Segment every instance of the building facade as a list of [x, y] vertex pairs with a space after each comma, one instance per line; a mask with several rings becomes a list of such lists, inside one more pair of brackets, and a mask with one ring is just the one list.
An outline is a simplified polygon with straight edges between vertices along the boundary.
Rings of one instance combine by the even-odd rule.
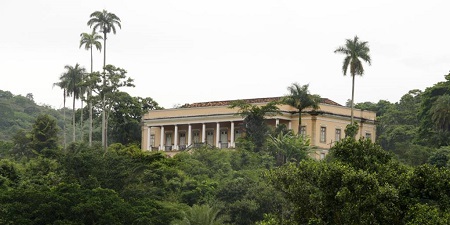
[[[239, 137], [243, 136], [243, 118], [237, 114], [238, 109], [229, 108], [231, 101], [216, 101], [186, 104], [179, 108], [148, 111], [142, 118], [142, 150], [176, 151], [181, 151], [193, 146], [205, 144], [219, 148], [234, 148]], [[319, 110], [311, 111], [307, 109], [302, 114], [302, 122], [300, 132], [310, 138], [310, 143], [318, 149], [316, 158], [320, 158], [326, 155], [330, 147], [337, 141], [344, 137], [344, 129], [350, 122], [351, 109], [328, 99], [322, 97]], [[376, 136], [375, 113], [370, 111], [354, 109], [354, 117], [360, 127], [356, 138], [364, 137], [374, 141]], [[268, 117], [266, 122], [271, 126], [277, 126], [283, 124], [297, 134], [298, 128], [298, 113], [294, 107], [287, 105], [278, 105], [281, 114]], [[250, 104], [263, 105], [271, 101], [280, 100], [280, 97], [272, 98], [244, 99]]]

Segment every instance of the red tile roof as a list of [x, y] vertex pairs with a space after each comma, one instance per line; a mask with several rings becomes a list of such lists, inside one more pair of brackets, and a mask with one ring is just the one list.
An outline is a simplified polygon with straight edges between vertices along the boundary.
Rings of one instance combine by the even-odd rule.
[[[223, 101], [220, 101], [202, 102], [182, 105], [181, 108], [187, 108], [202, 107], [223, 106], [227, 106], [231, 104], [231, 102], [235, 101], [237, 100], [227, 100]], [[266, 97], [268, 98], [263, 98], [245, 99], [241, 99], [244, 101], [248, 103], [263, 103], [268, 102], [281, 100], [282, 97]], [[326, 104], [332, 105], [341, 106], [341, 105], [327, 98], [321, 98], [321, 103]]]

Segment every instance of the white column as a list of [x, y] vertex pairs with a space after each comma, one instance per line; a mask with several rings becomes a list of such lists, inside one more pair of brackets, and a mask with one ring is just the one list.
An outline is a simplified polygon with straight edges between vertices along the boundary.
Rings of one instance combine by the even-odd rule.
[[174, 150], [178, 150], [178, 125], [175, 125], [174, 134]]
[[279, 123], [279, 119], [276, 119], [276, 127], [278, 127]]
[[205, 140], [206, 136], [205, 138], [206, 134], [206, 125], [204, 122], [202, 125], [202, 143], [203, 143], [207, 142], [205, 141], [206, 139]]
[[220, 124], [221, 123], [217, 122], [216, 129], [216, 147], [219, 148], [220, 148], [220, 142], [219, 144], [220, 138]]
[[165, 150], [164, 141], [164, 126], [161, 126], [161, 130], [160, 145], [160, 150]]
[[230, 131], [231, 129], [230, 133], [231, 131], [230, 137], [231, 141], [230, 139], [230, 147], [233, 148], [235, 147], [235, 143], [234, 139], [235, 139], [234, 135], [235, 135], [234, 127], [234, 123], [235, 122], [231, 121], [231, 127]]
[[147, 137], [147, 150], [151, 150], [151, 128], [150, 125], [147, 129], [148, 134]]
[[290, 120], [288, 124], [288, 129], [292, 129], [292, 122]]
[[190, 123], [188, 126], [188, 146], [192, 145], [191, 144], [192, 138], [192, 128]]

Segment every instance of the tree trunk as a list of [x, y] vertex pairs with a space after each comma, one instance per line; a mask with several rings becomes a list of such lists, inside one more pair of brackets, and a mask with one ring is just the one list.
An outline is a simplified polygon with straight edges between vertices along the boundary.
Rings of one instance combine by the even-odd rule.
[[106, 140], [106, 115], [105, 109], [106, 111], [105, 102], [105, 95], [103, 95], [102, 102], [102, 144], [105, 152], [107, 151]]
[[355, 78], [355, 74], [352, 74], [352, 92], [351, 107], [351, 125], [353, 125], [354, 119], [354, 90]]
[[65, 112], [66, 96], [66, 89], [64, 89], [63, 94], [64, 92], [63, 103], [63, 121], [64, 121], [63, 125], [64, 141], [64, 150], [66, 150], [66, 116]]
[[[105, 153], [107, 149], [106, 146], [106, 135], [105, 131], [106, 127], [105, 106], [105, 97], [104, 93], [103, 93], [102, 100], [102, 144], [104, 148]], [[104, 53], [103, 72], [103, 91], [106, 85], [106, 75], [105, 71], [106, 61], [106, 31], [105, 28], [103, 32], [104, 34]]]
[[[83, 98], [81, 98], [81, 108], [80, 123], [80, 141], [83, 142], [83, 117], [84, 111], [83, 102]], [[82, 74], [82, 80], [84, 80], [84, 76]], [[84, 95], [84, 93], [80, 93], [82, 94], [83, 97]], [[81, 92], [81, 89], [80, 90]]]
[[73, 122], [72, 120], [73, 124], [73, 142], [77, 141], [76, 140], [76, 131], [75, 116], [75, 99], [76, 101], [75, 94], [75, 90], [74, 88], [73, 99]]
[[[92, 126], [92, 116], [93, 118], [92, 111], [92, 103], [91, 101], [92, 91], [90, 87], [88, 87], [88, 99], [89, 117], [89, 147], [93, 146], [92, 145], [92, 131], [93, 133]], [[92, 44], [91, 47], [91, 69], [90, 73], [92, 74], [93, 70], [93, 61]]]
[[298, 133], [296, 134], [300, 135], [301, 133], [301, 113], [302, 113], [300, 109], [299, 111], [299, 118], [298, 129]]

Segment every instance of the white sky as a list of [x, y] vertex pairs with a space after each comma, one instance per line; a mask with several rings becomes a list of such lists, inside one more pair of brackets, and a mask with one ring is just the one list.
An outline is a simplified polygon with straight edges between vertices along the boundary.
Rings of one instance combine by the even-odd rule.
[[[264, 0], [163, 0], [132, 1], [106, 0], [69, 0], [1, 0], [0, 5], [0, 89], [23, 95], [32, 92], [38, 104], [48, 104], [57, 108], [62, 107], [62, 90], [52, 86], [64, 71], [64, 66], [79, 63], [90, 70], [90, 52], [79, 48], [80, 33], [92, 30], [86, 24], [92, 12], [105, 9], [120, 17], [122, 26], [115, 35], [109, 34], [107, 44], [107, 63], [126, 69], [129, 76], [135, 80], [135, 88], [123, 90], [134, 96], [151, 97], [166, 108], [179, 104], [207, 101], [280, 96], [287, 93], [286, 88], [293, 82], [310, 85], [311, 92], [344, 104], [351, 96], [351, 76], [344, 77], [341, 70], [343, 55], [334, 54], [334, 50], [345, 43], [345, 39], [358, 35], [362, 41], [368, 41], [371, 50], [372, 66], [365, 64], [365, 76], [356, 78], [355, 102], [386, 100], [396, 102], [411, 89], [424, 89], [444, 79], [450, 68], [450, 35], [449, 16], [450, 2], [434, 0], [423, 1], [353, 0], [334, 1]], [[94, 55], [94, 70], [100, 70], [102, 65], [102, 53], [96, 51]]]

